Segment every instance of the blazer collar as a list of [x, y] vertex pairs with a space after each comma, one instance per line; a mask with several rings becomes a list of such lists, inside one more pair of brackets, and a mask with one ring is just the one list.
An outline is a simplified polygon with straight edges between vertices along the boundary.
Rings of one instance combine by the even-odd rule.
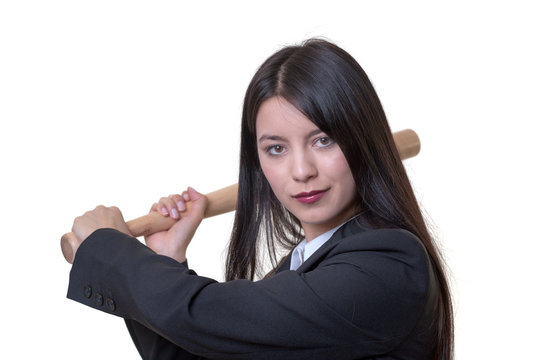
[[[330, 239], [326, 242], [305, 261], [296, 271], [299, 272], [304, 272], [309, 270], [330, 252], [339, 242], [339, 241], [345, 237], [371, 229], [373, 228], [368, 225], [366, 220], [361, 215], [357, 215], [346, 222], [334, 233]], [[291, 252], [278, 267], [276, 273], [290, 269], [291, 256], [292, 252]]]

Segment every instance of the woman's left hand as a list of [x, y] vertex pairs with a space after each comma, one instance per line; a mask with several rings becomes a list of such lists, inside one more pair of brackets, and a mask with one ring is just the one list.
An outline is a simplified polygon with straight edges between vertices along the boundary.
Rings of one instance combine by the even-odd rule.
[[71, 231], [76, 235], [79, 245], [91, 234], [95, 231], [102, 228], [110, 228], [115, 229], [131, 236], [131, 234], [120, 210], [116, 207], [107, 207], [100, 205], [93, 210], [87, 212], [83, 215], [76, 218]]
[[[186, 261], [186, 251], [197, 229], [203, 218], [208, 202], [207, 197], [199, 193], [193, 189], [190, 188], [181, 195], [172, 195], [167, 198], [163, 198], [157, 203], [152, 206], [151, 212], [159, 212], [164, 216], [169, 216], [178, 220], [168, 231], [164, 231], [152, 234], [145, 237], [146, 245], [158, 254], [170, 257], [180, 262]], [[179, 213], [187, 208], [184, 202], [191, 202], [191, 209], [185, 213]]]

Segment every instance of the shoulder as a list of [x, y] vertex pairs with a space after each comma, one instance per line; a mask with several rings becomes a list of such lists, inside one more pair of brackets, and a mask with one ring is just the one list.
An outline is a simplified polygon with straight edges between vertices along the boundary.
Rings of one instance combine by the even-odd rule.
[[372, 274], [374, 279], [388, 291], [393, 292], [395, 296], [407, 294], [413, 298], [423, 297], [427, 291], [430, 268], [430, 263], [428, 255], [420, 239], [410, 232], [402, 229], [372, 229], [349, 235], [338, 240], [335, 246], [320, 265], [340, 264], [355, 270], [356, 274], [361, 277], [366, 273]]
[[396, 265], [402, 264], [404, 261], [410, 264], [419, 266], [425, 270], [428, 262], [428, 256], [424, 246], [418, 237], [412, 233], [404, 229], [394, 228], [385, 228], [375, 229], [367, 227], [359, 221], [353, 219], [337, 231], [331, 240], [329, 256], [336, 256], [350, 254], [351, 258], [362, 258], [365, 264], [365, 260], [378, 261], [382, 261], [385, 259], [391, 262], [397, 262]]
[[430, 265], [428, 256], [420, 240], [409, 231], [398, 229], [364, 229], [360, 231], [343, 230], [332, 239], [333, 243], [312, 272], [304, 274], [310, 285], [329, 306], [356, 325], [380, 332], [381, 336], [402, 337], [409, 333], [421, 316], [424, 308], [429, 290]]

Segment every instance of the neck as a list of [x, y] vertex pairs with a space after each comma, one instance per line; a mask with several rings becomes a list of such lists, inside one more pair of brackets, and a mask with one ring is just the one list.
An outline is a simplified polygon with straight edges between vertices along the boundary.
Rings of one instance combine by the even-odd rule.
[[324, 223], [317, 224], [301, 223], [302, 228], [307, 242], [311, 241], [320, 235], [344, 223], [349, 220], [357, 214], [356, 209], [350, 209], [343, 212], [343, 213]]

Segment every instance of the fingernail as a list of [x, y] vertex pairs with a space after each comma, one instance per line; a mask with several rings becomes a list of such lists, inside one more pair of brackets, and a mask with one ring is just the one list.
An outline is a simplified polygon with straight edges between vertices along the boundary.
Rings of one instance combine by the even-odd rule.
[[166, 208], [162, 208], [159, 210], [161, 214], [165, 216], [168, 215], [167, 209]]
[[177, 204], [178, 210], [181, 211], [185, 211], [186, 209], [186, 207], [184, 203], [179, 201]]
[[179, 217], [179, 213], [178, 212], [174, 207], [171, 211], [171, 213], [172, 217], [176, 219], [177, 218]]

